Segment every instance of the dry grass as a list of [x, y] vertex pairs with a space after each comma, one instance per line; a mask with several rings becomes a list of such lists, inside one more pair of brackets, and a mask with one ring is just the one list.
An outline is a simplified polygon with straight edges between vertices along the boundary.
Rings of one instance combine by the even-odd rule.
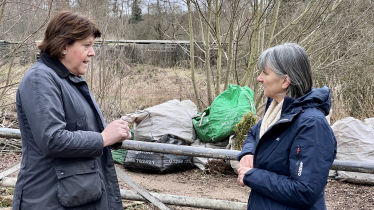
[[4, 112], [4, 111], [8, 110], [12, 111], [16, 111], [15, 100], [16, 96], [16, 92], [19, 84], [27, 70], [33, 65], [31, 64], [27, 64], [29, 65], [22, 66], [18, 64], [15, 64], [12, 68], [10, 73], [8, 85], [6, 83], [8, 75], [9, 67], [9, 65], [6, 65], [1, 68], [0, 69], [0, 97], [5, 88], [5, 90], [3, 98], [0, 98], [0, 111]]
[[[98, 63], [95, 63], [94, 70], [89, 69], [85, 77], [86, 80], [107, 121], [113, 120], [119, 118], [127, 113], [131, 113], [137, 110], [144, 109], [174, 99], [184, 100], [189, 99], [196, 103], [195, 96], [190, 78], [190, 70], [182, 67], [178, 68], [161, 68], [149, 65], [136, 65], [128, 66], [120, 71], [109, 68], [104, 71], [106, 80], [100, 84], [100, 75]], [[4, 97], [0, 99], [0, 112], [16, 112], [15, 99], [16, 92], [19, 84], [27, 70], [33, 65], [31, 64], [24, 66], [17, 65], [12, 68], [11, 75], [10, 87], [6, 88]], [[204, 74], [202, 71], [197, 71], [195, 74], [203, 93], [205, 89], [205, 83], [203, 82]], [[7, 65], [0, 70], [1, 79], [0, 80], [0, 87], [5, 86], [5, 77], [7, 73]], [[206, 104], [206, 100], [202, 102]], [[1, 87], [0, 91], [4, 90]], [[204, 98], [204, 93], [201, 97]]]
[[[100, 87], [98, 82], [94, 80], [91, 89], [107, 120], [112, 120], [120, 117], [128, 113], [133, 113], [134, 111], [143, 109], [174, 99], [184, 100], [189, 99], [196, 103], [195, 96], [190, 78], [190, 70], [185, 68], [161, 68], [149, 65], [134, 65], [127, 67], [126, 71], [110, 75], [109, 81], [111, 81], [105, 88], [106, 94], [100, 94]], [[197, 72], [196, 76], [199, 81], [202, 81], [203, 77], [203, 72]], [[90, 83], [91, 79], [91, 75], [89, 73], [86, 77], [87, 82]], [[201, 82], [198, 86], [204, 89], [205, 84]], [[94, 75], [98, 73], [94, 71]]]
[[354, 87], [353, 91], [348, 84], [335, 76], [329, 80], [328, 88], [330, 88], [332, 97], [332, 105], [331, 124], [339, 120], [350, 116], [362, 120], [366, 118], [374, 117], [374, 102], [373, 93], [374, 85], [372, 80], [366, 80], [367, 82], [358, 81], [354, 82], [351, 81], [349, 82], [354, 83]]
[[[184, 100], [189, 99], [196, 103], [195, 95], [190, 77], [191, 73], [186, 67], [162, 68], [150, 65], [132, 64], [131, 66], [123, 64], [121, 69], [117, 70], [111, 65], [104, 71], [105, 75], [105, 82], [100, 80], [99, 62], [94, 62], [93, 70], [89, 68], [85, 78], [91, 89], [96, 100], [99, 104], [107, 121], [115, 120], [128, 113], [143, 109], [174, 99]], [[361, 120], [374, 116], [374, 102], [373, 93], [374, 85], [370, 76], [363, 81], [344, 81], [337, 75], [323, 81], [316, 81], [316, 86], [321, 86], [326, 85], [330, 88], [332, 96], [332, 108], [331, 123], [346, 117], [351, 116]], [[0, 112], [16, 112], [15, 99], [15, 95], [18, 85], [26, 71], [30, 68], [32, 64], [23, 66], [16, 64], [12, 69], [10, 79], [11, 86], [7, 87], [4, 96], [0, 100]], [[204, 105], [207, 106], [207, 102], [205, 76], [203, 70], [198, 69], [195, 74], [200, 92], [200, 96]], [[4, 66], [0, 71], [1, 78], [0, 82], [1, 92], [5, 84], [5, 79], [9, 66]]]

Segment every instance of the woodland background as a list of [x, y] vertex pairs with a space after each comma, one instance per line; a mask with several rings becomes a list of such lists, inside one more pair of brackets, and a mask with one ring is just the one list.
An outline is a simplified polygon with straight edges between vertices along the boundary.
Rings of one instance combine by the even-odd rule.
[[[183, 0], [18, 0], [1, 0], [0, 5], [0, 62], [0, 112], [15, 112], [15, 93], [19, 83], [27, 69], [35, 62], [38, 52], [36, 45], [43, 37], [44, 30], [51, 17], [56, 13], [63, 10], [77, 11], [93, 19], [104, 33], [95, 46], [96, 54], [85, 77], [107, 120], [114, 119], [139, 109], [143, 109], [175, 98], [183, 100], [190, 99], [196, 103], [201, 111], [211, 104], [212, 100], [230, 84], [247, 85], [256, 92], [256, 108], [261, 109], [265, 101], [256, 78], [260, 74], [256, 64], [259, 54], [266, 48], [287, 42], [296, 42], [307, 50], [312, 65], [315, 87], [328, 86], [332, 93], [332, 122], [348, 116], [362, 119], [374, 116], [373, 81], [374, 76], [373, 69], [374, 60], [373, 45], [374, 34], [373, 1], [369, 0]], [[153, 40], [142, 50], [135, 44], [121, 44], [121, 40]], [[154, 43], [154, 40], [169, 40], [170, 45]], [[174, 51], [166, 51], [171, 46], [178, 49]], [[134, 55], [140, 56], [147, 59], [134, 59]], [[179, 56], [177, 60], [174, 53], [178, 50]], [[187, 44], [180, 44], [181, 40], [185, 40]]]
[[[172, 99], [191, 99], [201, 111], [210, 105], [213, 99], [231, 84], [247, 85], [255, 91], [255, 101], [259, 117], [263, 112], [265, 99], [256, 79], [259, 73], [256, 63], [261, 52], [269, 47], [288, 42], [298, 43], [306, 49], [310, 58], [313, 72], [315, 87], [329, 86], [332, 94], [332, 107], [331, 124], [345, 117], [351, 116], [362, 120], [374, 116], [373, 80], [374, 76], [374, 14], [373, 1], [369, 0], [0, 0], [0, 127], [18, 128], [16, 113], [15, 97], [18, 86], [26, 71], [33, 65], [38, 55], [37, 43], [43, 39], [43, 33], [50, 18], [58, 12], [63, 10], [76, 11], [93, 19], [98, 25], [103, 33], [102, 37], [96, 40], [95, 49], [96, 55], [92, 60], [85, 78], [107, 121], [117, 119], [126, 114], [162, 103]], [[132, 178], [140, 183], [153, 182], [145, 188], [150, 191], [218, 199], [229, 199], [231, 195], [238, 201], [245, 202], [248, 195], [247, 189], [237, 189], [235, 175], [211, 175], [196, 170], [164, 175], [133, 174]], [[372, 186], [349, 184], [332, 180], [326, 187], [326, 202], [329, 209], [373, 209], [373, 196]], [[12, 140], [0, 139], [0, 172], [20, 161], [21, 157], [20, 144]], [[0, 188], [1, 207], [11, 207], [12, 192], [10, 188]], [[136, 205], [127, 209], [153, 209], [152, 205], [141, 207]], [[169, 180], [176, 180], [172, 190], [167, 188], [170, 184]], [[155, 183], [158, 179], [167, 181], [160, 182], [156, 190]], [[178, 209], [191, 209], [182, 207], [174, 207]]]

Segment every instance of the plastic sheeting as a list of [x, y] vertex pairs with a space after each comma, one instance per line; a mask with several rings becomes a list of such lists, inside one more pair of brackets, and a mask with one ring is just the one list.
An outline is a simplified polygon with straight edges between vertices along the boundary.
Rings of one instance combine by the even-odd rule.
[[196, 138], [195, 130], [194, 130], [192, 122], [192, 116], [197, 113], [197, 107], [191, 100], [187, 100], [181, 101], [174, 99], [158, 105], [148, 108], [144, 110], [139, 110], [134, 113], [123, 116], [122, 119], [130, 123], [134, 123], [134, 139], [138, 141], [155, 141], [161, 138], [165, 134], [170, 134], [176, 136], [190, 144], [193, 143]]
[[[220, 142], [214, 143], [209, 143], [201, 142], [200, 139], [198, 139], [190, 146], [199, 147], [207, 148], [220, 149], [227, 149], [228, 143], [229, 143], [229, 139]], [[193, 164], [197, 167], [202, 170], [205, 170], [205, 166], [210, 160], [214, 160], [215, 158], [197, 157], [193, 157]]]
[[[355, 161], [365, 163], [374, 164], [374, 118], [365, 119], [363, 123], [362, 121], [352, 117], [348, 117], [333, 123], [332, 128], [337, 140], [337, 151], [338, 149], [336, 160], [349, 161]], [[349, 182], [357, 183], [370, 184], [374, 184], [374, 175], [362, 173], [341, 171], [336, 171], [336, 179]]]

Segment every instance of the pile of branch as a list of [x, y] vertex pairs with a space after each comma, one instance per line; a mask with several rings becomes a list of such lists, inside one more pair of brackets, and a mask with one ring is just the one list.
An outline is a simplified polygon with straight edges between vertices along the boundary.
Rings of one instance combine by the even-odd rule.
[[0, 154], [3, 153], [22, 153], [22, 144], [20, 139], [6, 139], [0, 138]]

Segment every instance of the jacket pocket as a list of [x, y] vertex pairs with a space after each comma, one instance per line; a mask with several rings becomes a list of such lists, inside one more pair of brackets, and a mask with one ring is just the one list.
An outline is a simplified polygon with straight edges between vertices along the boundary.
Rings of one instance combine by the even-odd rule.
[[58, 180], [57, 183], [57, 195], [58, 199], [62, 206], [67, 207], [74, 207], [83, 205], [92, 202], [99, 200], [101, 198], [103, 191], [103, 186], [102, 181], [99, 174], [98, 167], [96, 160], [80, 160], [71, 162], [64, 164], [55, 166], [55, 169]]

